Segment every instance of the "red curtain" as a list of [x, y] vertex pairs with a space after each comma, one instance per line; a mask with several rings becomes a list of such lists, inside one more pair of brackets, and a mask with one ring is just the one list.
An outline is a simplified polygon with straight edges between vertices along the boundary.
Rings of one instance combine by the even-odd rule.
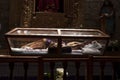
[[59, 9], [59, 0], [38, 0], [38, 10], [41, 11], [55, 12], [57, 12]]

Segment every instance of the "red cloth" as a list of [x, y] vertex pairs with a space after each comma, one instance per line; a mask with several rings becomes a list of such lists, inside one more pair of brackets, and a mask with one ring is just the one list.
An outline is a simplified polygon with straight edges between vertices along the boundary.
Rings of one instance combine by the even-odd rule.
[[54, 12], [57, 12], [59, 8], [59, 0], [39, 0], [38, 3], [38, 10], [41, 11], [49, 11], [50, 10]]

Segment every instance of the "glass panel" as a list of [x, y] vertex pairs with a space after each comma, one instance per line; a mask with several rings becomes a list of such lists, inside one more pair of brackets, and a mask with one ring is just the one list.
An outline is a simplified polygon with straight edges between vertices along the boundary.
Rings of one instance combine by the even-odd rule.
[[18, 35], [46, 35], [44, 34], [49, 35], [53, 35], [58, 34], [57, 30], [53, 30], [43, 29], [18, 29], [14, 31], [9, 34]]
[[90, 35], [94, 36], [98, 35], [96, 36], [101, 36], [102, 34], [97, 31], [86, 31], [74, 30], [62, 30], [61, 33], [63, 35], [69, 35], [73, 36], [71, 35], [76, 36], [82, 36], [86, 35], [90, 36]]
[[11, 51], [15, 53], [16, 54], [47, 54], [48, 52], [48, 48], [51, 47], [56, 47], [57, 49], [57, 39], [51, 38], [8, 38], [8, 40], [10, 47]]
[[[76, 38], [78, 39], [72, 38], [68, 38], [70, 39], [65, 38], [63, 40], [62, 38], [62, 43], [65, 43], [61, 45], [63, 46], [61, 47], [66, 47], [66, 51], [64, 51], [64, 53], [69, 54], [74, 54], [77, 55], [75, 54], [79, 55], [90, 54], [98, 55], [103, 54], [106, 44], [107, 41], [105, 40], [96, 40], [84, 39]], [[69, 48], [70, 50], [71, 48], [71, 52], [67, 52], [70, 51]]]

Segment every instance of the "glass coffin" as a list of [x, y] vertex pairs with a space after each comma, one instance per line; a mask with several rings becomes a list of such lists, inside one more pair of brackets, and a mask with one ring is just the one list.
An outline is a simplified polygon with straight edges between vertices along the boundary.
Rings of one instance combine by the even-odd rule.
[[16, 28], [12, 30], [5, 34], [10, 48], [10, 54], [17, 55], [37, 55], [54, 54], [73, 54], [77, 55], [92, 54], [103, 54], [105, 48], [108, 40], [109, 40], [109, 36], [101, 31], [96, 29], [70, 29], [46, 28]]

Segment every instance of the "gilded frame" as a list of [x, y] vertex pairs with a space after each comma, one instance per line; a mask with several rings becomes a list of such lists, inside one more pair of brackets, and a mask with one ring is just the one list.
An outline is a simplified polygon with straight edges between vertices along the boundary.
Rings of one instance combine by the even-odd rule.
[[[75, 26], [79, 25], [77, 21], [79, 16], [79, 12], [78, 8], [81, 6], [79, 6], [81, 3], [81, 1], [69, 0], [64, 0], [64, 13], [53, 13], [53, 15], [56, 14], [54, 15], [58, 14], [61, 15], [59, 14], [64, 15], [65, 15], [65, 18], [67, 18], [66, 21], [67, 19], [66, 24], [68, 26]], [[24, 0], [24, 5], [23, 6], [24, 10], [23, 8], [22, 21], [21, 25], [22, 24], [21, 26], [26, 27], [31, 27], [31, 22], [33, 18], [36, 18], [36, 15], [39, 14], [43, 14], [45, 13], [44, 12], [36, 12], [35, 9], [35, 1], [37, 0]], [[45, 14], [47, 14], [49, 15], [49, 13], [46, 13]], [[73, 23], [71, 23], [72, 20]]]

